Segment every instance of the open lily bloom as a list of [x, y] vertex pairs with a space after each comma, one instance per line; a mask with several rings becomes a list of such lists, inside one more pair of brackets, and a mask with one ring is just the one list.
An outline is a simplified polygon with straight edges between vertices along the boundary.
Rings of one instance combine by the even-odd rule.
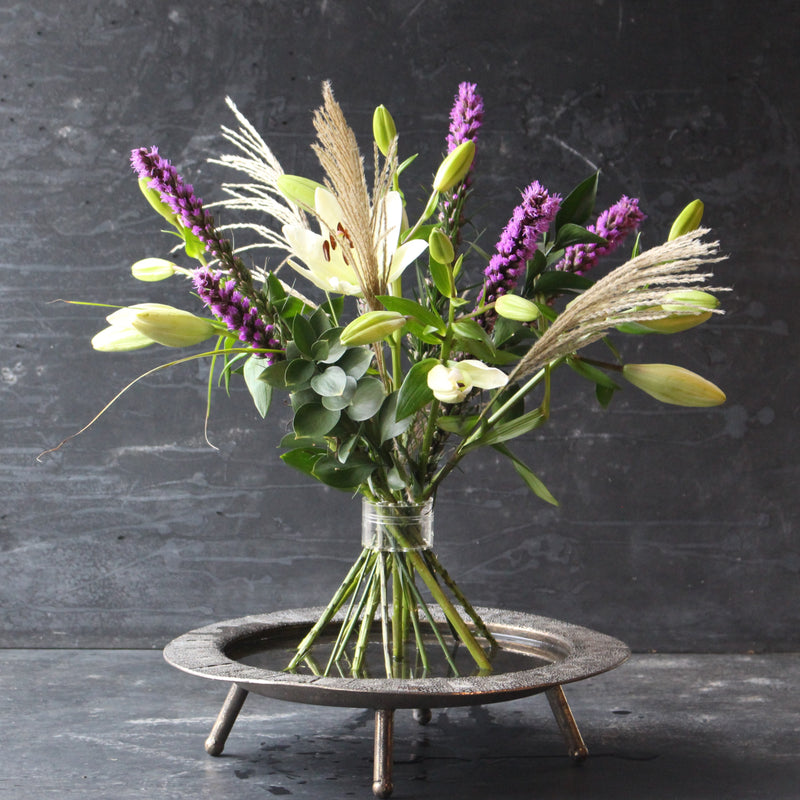
[[[290, 259], [289, 264], [316, 286], [326, 291], [349, 295], [361, 295], [366, 270], [377, 269], [377, 283], [383, 292], [426, 248], [427, 242], [417, 239], [398, 245], [403, 213], [402, 198], [398, 192], [388, 191], [372, 213], [377, 216], [373, 229], [373, 240], [363, 248], [359, 248], [342, 221], [342, 210], [335, 196], [323, 187], [315, 190], [315, 211], [320, 223], [321, 233], [316, 233], [300, 226], [288, 225], [283, 227], [283, 233], [293, 253], [305, 266]], [[373, 264], [364, 264], [359, 251], [375, 254]]]
[[489, 366], [478, 360], [470, 359], [457, 362], [449, 361], [445, 364], [437, 364], [428, 372], [427, 382], [435, 397], [442, 402], [453, 404], [463, 401], [469, 394], [473, 388], [490, 389], [499, 388], [507, 384], [508, 376], [501, 370]]

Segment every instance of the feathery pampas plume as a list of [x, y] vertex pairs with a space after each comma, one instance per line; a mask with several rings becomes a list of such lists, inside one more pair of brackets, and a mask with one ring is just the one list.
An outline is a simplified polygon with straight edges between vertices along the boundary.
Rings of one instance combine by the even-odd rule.
[[[660, 319], [677, 314], [723, 313], [712, 307], [705, 308], [693, 303], [683, 303], [673, 295], [678, 290], [698, 287], [711, 277], [710, 272], [697, 272], [698, 268], [724, 260], [727, 256], [718, 254], [719, 243], [700, 241], [709, 229], [701, 228], [645, 252], [615, 269], [570, 303], [512, 371], [510, 380], [524, 378], [556, 359], [569, 354], [601, 338], [611, 329], [621, 324]], [[727, 291], [719, 287], [707, 288], [703, 291]]]

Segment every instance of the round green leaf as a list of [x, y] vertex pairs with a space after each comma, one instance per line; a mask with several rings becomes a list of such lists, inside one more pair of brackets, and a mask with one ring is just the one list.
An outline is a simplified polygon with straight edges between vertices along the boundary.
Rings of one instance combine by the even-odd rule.
[[308, 403], [298, 408], [295, 414], [293, 425], [294, 431], [297, 437], [320, 437], [326, 434], [335, 426], [339, 419], [340, 412], [324, 408], [321, 404], [313, 403]]
[[377, 413], [381, 406], [385, 397], [383, 384], [377, 378], [365, 377], [360, 380], [349, 407], [345, 410], [349, 417], [355, 421], [363, 421], [371, 418]]
[[330, 366], [326, 370], [311, 377], [310, 386], [319, 396], [328, 397], [341, 396], [345, 390], [347, 378], [346, 372], [337, 366]]

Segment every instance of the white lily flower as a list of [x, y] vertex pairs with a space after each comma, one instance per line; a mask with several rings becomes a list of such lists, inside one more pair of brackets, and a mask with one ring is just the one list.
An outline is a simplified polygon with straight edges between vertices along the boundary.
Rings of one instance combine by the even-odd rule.
[[[315, 211], [320, 223], [321, 233], [316, 233], [298, 225], [283, 226], [283, 234], [293, 253], [305, 266], [290, 259], [292, 268], [323, 290], [345, 295], [362, 295], [361, 276], [365, 272], [360, 257], [350, 234], [342, 222], [342, 210], [335, 196], [327, 189], [317, 188], [315, 192]], [[402, 198], [397, 191], [388, 191], [381, 201], [382, 207], [374, 209], [379, 221], [374, 234], [374, 241], [369, 244], [375, 254], [381, 287], [386, 287], [402, 274], [403, 270], [425, 250], [427, 242], [417, 239], [398, 245], [403, 216]]]
[[443, 402], [452, 404], [464, 401], [473, 388], [490, 389], [499, 388], [507, 384], [508, 377], [502, 370], [491, 367], [476, 359], [468, 359], [457, 362], [449, 361], [445, 364], [437, 364], [428, 372], [427, 383], [436, 398]]

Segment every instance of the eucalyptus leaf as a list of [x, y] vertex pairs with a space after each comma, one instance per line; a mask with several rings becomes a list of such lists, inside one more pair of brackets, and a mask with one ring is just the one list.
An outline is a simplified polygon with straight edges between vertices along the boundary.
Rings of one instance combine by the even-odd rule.
[[298, 408], [295, 413], [293, 427], [296, 436], [316, 438], [326, 435], [336, 424], [339, 420], [340, 412], [327, 409], [318, 403], [306, 403]]
[[330, 366], [322, 372], [315, 375], [311, 378], [310, 383], [311, 388], [319, 395], [323, 397], [341, 397], [346, 387], [347, 375], [339, 366]]
[[265, 363], [264, 359], [256, 356], [252, 356], [244, 363], [243, 374], [244, 380], [254, 402], [256, 409], [262, 418], [266, 417], [270, 406], [272, 395], [272, 386], [260, 378], [265, 369]]
[[429, 357], [418, 362], [411, 367], [406, 375], [398, 394], [398, 399], [396, 413], [397, 418], [401, 419], [413, 414], [432, 400], [433, 394], [427, 383], [427, 374], [439, 360]]
[[348, 491], [353, 490], [369, 478], [372, 473], [377, 469], [377, 465], [366, 460], [353, 463], [342, 464], [333, 456], [324, 456], [315, 462], [312, 472], [313, 477], [332, 487]]
[[366, 376], [360, 380], [350, 404], [346, 410], [347, 415], [355, 421], [362, 421], [372, 418], [379, 410], [384, 400], [385, 394], [382, 382], [377, 378]]
[[315, 463], [325, 456], [324, 451], [312, 449], [294, 449], [279, 456], [287, 464], [312, 477]]
[[288, 363], [284, 377], [287, 387], [300, 387], [305, 385], [315, 373], [314, 363], [302, 358], [297, 358]]
[[322, 308], [318, 308], [309, 316], [309, 321], [315, 334], [318, 338], [326, 331], [332, 328], [333, 324], [328, 315]]
[[348, 348], [339, 359], [335, 363], [347, 373], [347, 375], [357, 380], [364, 376], [367, 372], [372, 362], [373, 356], [373, 352], [371, 349], [362, 347]]
[[336, 453], [337, 460], [342, 464], [346, 463], [352, 452], [359, 438], [358, 434], [353, 434], [344, 441], [339, 447]]
[[286, 377], [286, 372], [290, 362], [285, 360], [281, 360], [261, 370], [258, 379], [276, 388], [287, 388]]
[[315, 360], [327, 364], [334, 364], [346, 353], [347, 347], [339, 341], [342, 328], [336, 328], [331, 328], [323, 332], [312, 347], [312, 354]]
[[345, 388], [340, 395], [327, 396], [323, 396], [321, 401], [323, 406], [331, 410], [342, 410], [349, 406], [357, 387], [357, 383], [356, 379], [350, 376], [346, 376]]
[[312, 347], [317, 338], [317, 336], [309, 320], [299, 315], [294, 317], [292, 325], [292, 339], [299, 350], [302, 354], [308, 357], [312, 357]]

